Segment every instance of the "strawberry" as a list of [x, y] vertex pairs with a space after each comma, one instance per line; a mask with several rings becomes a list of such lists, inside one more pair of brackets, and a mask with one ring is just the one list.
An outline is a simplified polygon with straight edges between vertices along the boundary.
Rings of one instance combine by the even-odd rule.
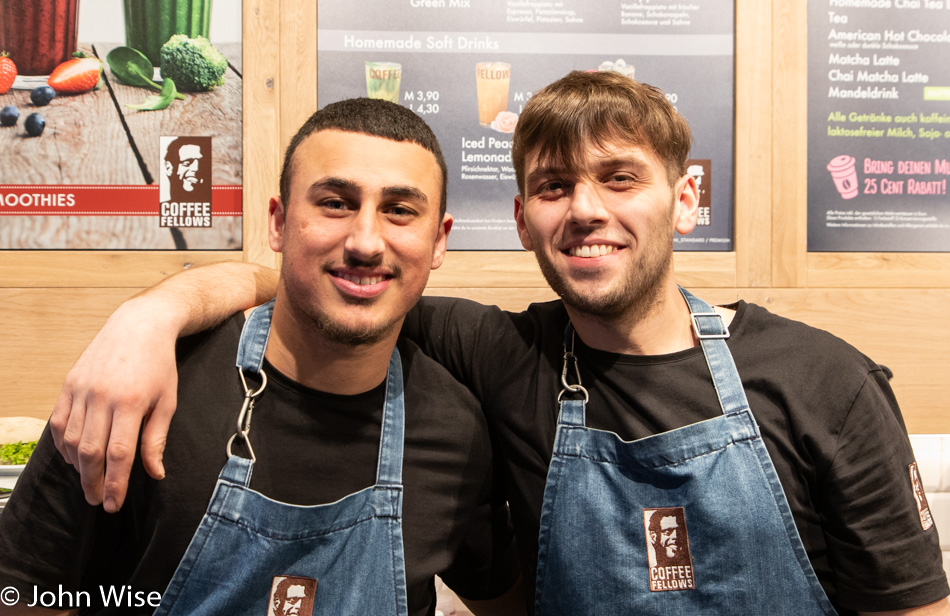
[[9, 91], [12, 86], [13, 82], [17, 75], [17, 69], [15, 64], [12, 59], [9, 58], [9, 53], [5, 51], [0, 54], [0, 94], [3, 94]]
[[48, 79], [47, 83], [58, 93], [79, 93], [91, 90], [98, 84], [102, 68], [102, 63], [98, 58], [88, 57], [81, 52], [75, 52], [73, 58], [62, 63], [55, 67]]

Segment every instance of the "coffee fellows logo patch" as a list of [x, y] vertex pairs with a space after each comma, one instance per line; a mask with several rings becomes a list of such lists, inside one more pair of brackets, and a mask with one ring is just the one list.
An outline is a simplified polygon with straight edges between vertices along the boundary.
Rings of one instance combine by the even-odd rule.
[[695, 586], [684, 507], [643, 509], [649, 569], [650, 591], [693, 590]]
[[909, 471], [914, 495], [922, 527], [925, 531], [931, 528], [934, 524], [918, 470], [917, 463], [915, 462], [909, 465]]
[[292, 576], [274, 576], [272, 584], [267, 616], [313, 616], [315, 594], [318, 582], [312, 578]]

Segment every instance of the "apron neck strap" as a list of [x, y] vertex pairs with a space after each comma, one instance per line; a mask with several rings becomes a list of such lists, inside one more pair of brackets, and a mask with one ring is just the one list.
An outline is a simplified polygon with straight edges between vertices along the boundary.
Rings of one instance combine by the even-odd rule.
[[402, 485], [402, 470], [405, 423], [403, 374], [401, 360], [398, 349], [394, 347], [390, 360], [386, 380], [385, 393], [376, 484], [381, 485]]
[[683, 288], [678, 288], [689, 306], [692, 325], [705, 357], [724, 415], [734, 414], [750, 408], [742, 384], [732, 356], [725, 341], [731, 335], [721, 315], [712, 307]]
[[[376, 485], [401, 485], [404, 441], [404, 391], [402, 367], [399, 351], [394, 347], [387, 370], [377, 473]], [[248, 317], [243, 328], [238, 349], [236, 363], [237, 367], [246, 373], [263, 374], [261, 369], [269, 336], [275, 300], [271, 300], [255, 309]], [[239, 419], [239, 434], [241, 428]]]
[[270, 332], [270, 326], [274, 308], [275, 298], [254, 309], [247, 319], [242, 330], [236, 361], [236, 366], [245, 372], [258, 373], [261, 369]]
[[[678, 288], [689, 306], [691, 322], [704, 354], [721, 407], [725, 415], [735, 414], [750, 408], [732, 356], [725, 341], [731, 335], [722, 317], [713, 307], [682, 288]], [[569, 321], [564, 332], [564, 357], [562, 369], [562, 389], [558, 397], [560, 408], [558, 423], [581, 427], [586, 426], [585, 409], [589, 392], [580, 384], [580, 374], [577, 357], [574, 352], [575, 330]], [[578, 394], [584, 399], [565, 399]]]

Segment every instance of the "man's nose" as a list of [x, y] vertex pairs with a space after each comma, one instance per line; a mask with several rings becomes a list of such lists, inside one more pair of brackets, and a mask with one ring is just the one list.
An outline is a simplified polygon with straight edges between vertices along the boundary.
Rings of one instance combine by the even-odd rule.
[[602, 196], [596, 186], [589, 183], [579, 181], [574, 186], [571, 194], [570, 205], [568, 214], [571, 222], [583, 226], [595, 226], [604, 223], [609, 215], [604, 203]]
[[345, 251], [348, 257], [362, 261], [370, 261], [381, 256], [385, 249], [385, 244], [379, 219], [374, 208], [362, 207], [353, 220], [353, 224], [344, 245]]

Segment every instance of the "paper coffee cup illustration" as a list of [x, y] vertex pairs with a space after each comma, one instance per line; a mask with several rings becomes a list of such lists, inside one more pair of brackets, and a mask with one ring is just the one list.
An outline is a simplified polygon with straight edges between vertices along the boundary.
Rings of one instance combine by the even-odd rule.
[[385, 62], [365, 61], [365, 73], [368, 98], [385, 100], [395, 103], [399, 103], [399, 98], [401, 78], [401, 64], [392, 62]]
[[476, 83], [479, 118], [479, 124], [489, 128], [500, 112], [507, 110], [511, 67], [510, 63], [498, 62], [479, 62], [476, 66]]
[[859, 191], [859, 185], [855, 163], [855, 157], [847, 155], [840, 155], [831, 160], [827, 166], [827, 170], [829, 171], [837, 189], [840, 195], [844, 199], [850, 199], [856, 197]]

